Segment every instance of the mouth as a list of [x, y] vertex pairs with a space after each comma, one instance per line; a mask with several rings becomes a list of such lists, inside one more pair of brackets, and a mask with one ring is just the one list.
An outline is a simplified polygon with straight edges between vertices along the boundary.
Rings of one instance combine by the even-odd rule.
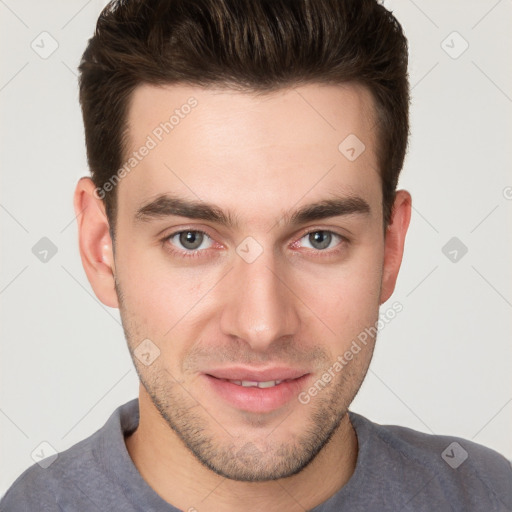
[[268, 413], [283, 407], [298, 397], [299, 393], [303, 389], [310, 374], [305, 371], [287, 368], [277, 368], [261, 371], [239, 368], [213, 370], [201, 375], [206, 379], [209, 388], [217, 398], [238, 410], [256, 413]]
[[232, 380], [224, 379], [233, 384], [238, 385], [244, 387], [256, 387], [264, 389], [267, 388], [274, 387], [284, 382], [289, 382], [289, 380], [273, 380], [261, 382], [256, 381], [244, 380]]

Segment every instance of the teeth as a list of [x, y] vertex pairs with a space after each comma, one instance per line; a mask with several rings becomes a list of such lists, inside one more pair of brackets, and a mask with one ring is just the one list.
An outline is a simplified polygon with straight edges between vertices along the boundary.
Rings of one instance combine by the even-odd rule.
[[243, 387], [256, 387], [258, 386], [258, 382], [256, 381], [241, 381], [242, 388]]
[[244, 381], [230, 380], [228, 381], [232, 383], [244, 387], [251, 387], [268, 388], [273, 387], [281, 383], [282, 381], [283, 380], [278, 380], [262, 382], [252, 381]]
[[277, 384], [281, 382], [282, 381], [269, 381], [265, 382], [262, 382], [258, 383], [258, 387], [261, 388], [267, 388], [276, 386]]

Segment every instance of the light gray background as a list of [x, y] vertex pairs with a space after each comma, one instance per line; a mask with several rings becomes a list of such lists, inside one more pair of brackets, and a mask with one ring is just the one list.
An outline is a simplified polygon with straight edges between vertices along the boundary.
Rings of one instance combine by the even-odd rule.
[[[512, 458], [512, 326], [511, 223], [512, 199], [511, 151], [512, 125], [512, 4], [510, 0], [401, 0], [386, 3], [402, 22], [410, 43], [410, 74], [413, 100], [410, 148], [399, 187], [412, 192], [414, 209], [401, 272], [395, 294], [382, 311], [398, 300], [405, 308], [379, 335], [374, 362], [352, 409], [380, 423], [400, 424], [426, 432], [457, 435], [487, 445]], [[23, 470], [33, 463], [43, 440], [61, 452], [101, 427], [115, 408], [138, 394], [138, 380], [126, 347], [117, 311], [103, 306], [95, 298], [80, 264], [72, 200], [76, 180], [87, 173], [81, 116], [77, 99], [76, 68], [104, 1], [56, 1], [0, 0], [0, 43], [2, 63], [0, 79], [1, 123], [1, 194], [0, 199], [1, 249], [0, 301], [1, 307], [0, 496]], [[54, 243], [59, 251], [45, 263], [36, 258], [31, 249], [44, 236]], [[455, 236], [469, 249], [453, 263], [441, 250]], [[42, 31], [48, 32], [59, 44], [55, 52], [44, 60], [31, 47], [31, 43], [48, 52], [53, 42]], [[470, 46], [456, 58], [466, 44]]]

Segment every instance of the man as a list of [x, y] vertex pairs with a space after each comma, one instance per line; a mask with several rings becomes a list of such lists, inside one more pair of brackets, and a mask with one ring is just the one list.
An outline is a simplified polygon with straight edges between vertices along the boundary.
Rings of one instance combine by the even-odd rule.
[[122, 511], [283, 511], [512, 510], [512, 469], [504, 457], [489, 449], [462, 439], [429, 435], [398, 426], [380, 426], [348, 409], [366, 375], [375, 344], [380, 306], [391, 298], [399, 270], [412, 207], [410, 193], [396, 188], [407, 145], [408, 120], [407, 44], [398, 21], [374, 0], [127, 0], [110, 3], [104, 10], [80, 66], [80, 95], [92, 178], [80, 179], [75, 195], [82, 262], [95, 294], [106, 305], [119, 308], [129, 349], [141, 382], [139, 398], [119, 407], [101, 430], [59, 455], [47, 470], [35, 465], [20, 476], [0, 503], [1, 510]]

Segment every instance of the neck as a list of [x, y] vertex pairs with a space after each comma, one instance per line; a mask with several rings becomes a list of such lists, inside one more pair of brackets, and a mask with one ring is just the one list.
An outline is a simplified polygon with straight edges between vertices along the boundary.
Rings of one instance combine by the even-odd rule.
[[138, 429], [125, 440], [128, 451], [137, 469], [148, 485], [167, 502], [184, 511], [219, 512], [232, 512], [242, 510], [250, 510], [256, 512], [274, 512], [286, 510], [291, 512], [309, 510], [327, 500], [346, 484], [354, 472], [358, 450], [357, 436], [347, 414], [329, 442], [308, 466], [299, 473], [290, 477], [266, 482], [243, 482], [231, 480], [218, 475], [201, 464], [163, 420], [142, 388], [139, 399], [140, 419]]

